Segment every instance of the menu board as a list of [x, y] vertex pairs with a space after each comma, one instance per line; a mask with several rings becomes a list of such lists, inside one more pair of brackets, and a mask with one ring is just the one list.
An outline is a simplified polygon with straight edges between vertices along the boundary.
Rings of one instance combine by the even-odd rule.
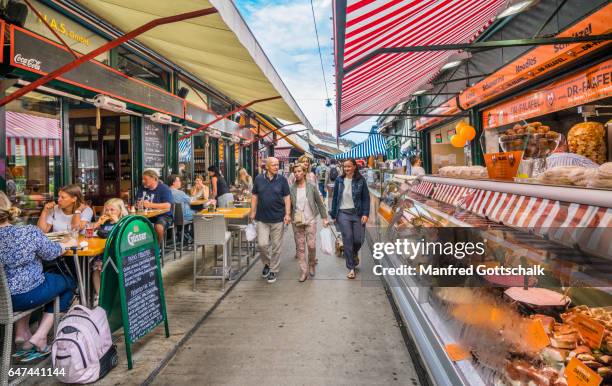
[[130, 342], [135, 342], [146, 334], [157, 325], [163, 321], [163, 315], [160, 294], [159, 282], [157, 279], [157, 268], [155, 250], [151, 248], [123, 257], [123, 271], [129, 331], [128, 330]]
[[143, 169], [154, 169], [159, 172], [164, 166], [165, 154], [165, 143], [164, 128], [162, 125], [149, 120], [145, 118], [143, 126]]

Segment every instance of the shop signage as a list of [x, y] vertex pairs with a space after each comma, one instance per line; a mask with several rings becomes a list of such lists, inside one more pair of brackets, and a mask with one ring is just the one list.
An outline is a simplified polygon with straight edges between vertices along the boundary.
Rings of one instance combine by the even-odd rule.
[[165, 152], [165, 130], [163, 126], [148, 119], [143, 119], [143, 169], [153, 169], [159, 172], [164, 168]]
[[[525, 84], [534, 78], [555, 70], [593, 51], [609, 44], [609, 42], [582, 42], [582, 43], [555, 45], [545, 45], [537, 47], [502, 68], [498, 71], [469, 88], [459, 95], [460, 106], [464, 109], [468, 109], [478, 104], [491, 99], [495, 96]], [[608, 4], [589, 16], [557, 35], [557, 37], [574, 37], [604, 34], [612, 32], [612, 26], [609, 21], [612, 10], [612, 4]]]
[[[95, 60], [85, 63], [56, 79], [61, 81], [88, 90], [94, 94], [105, 94], [117, 99], [152, 110], [182, 118], [184, 114], [183, 99], [166, 91], [135, 78], [130, 77]], [[11, 25], [10, 65], [40, 75], [45, 75], [74, 60], [72, 54], [64, 47], [50, 40], [18, 27]]]
[[483, 124], [485, 129], [489, 129], [581, 105], [587, 103], [612, 96], [612, 60], [608, 60], [581, 72], [559, 80], [543, 88], [528, 93], [483, 111]]
[[564, 374], [566, 377], [569, 386], [597, 386], [601, 384], [602, 378], [596, 372], [592, 370], [583, 363], [578, 359], [574, 357], [570, 361], [566, 367], [565, 366]]
[[165, 327], [166, 337], [169, 337], [169, 330], [159, 255], [160, 253], [156, 235], [153, 226], [149, 220], [141, 216], [127, 216], [115, 225], [108, 239], [103, 259], [104, 263], [102, 274], [102, 280], [99, 304], [106, 310], [112, 332], [123, 327], [128, 364], [128, 368], [132, 369], [131, 345], [146, 335], [163, 322]]
[[489, 178], [500, 180], [512, 180], [516, 175], [523, 155], [523, 151], [511, 151], [513, 152], [488, 153], [484, 154], [485, 162], [488, 172]]
[[[185, 119], [199, 126], [210, 122], [217, 118], [216, 115], [188, 101], [185, 101]], [[248, 140], [253, 139], [253, 134], [247, 129], [241, 128], [241, 125], [228, 119], [224, 119], [212, 125], [213, 128], [221, 131], [230, 135], [235, 135], [243, 139], [247, 139]]]

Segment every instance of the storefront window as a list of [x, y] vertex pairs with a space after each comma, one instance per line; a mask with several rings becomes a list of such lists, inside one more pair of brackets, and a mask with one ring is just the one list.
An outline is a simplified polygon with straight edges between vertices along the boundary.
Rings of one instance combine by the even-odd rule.
[[197, 89], [179, 78], [178, 85], [178, 89], [185, 88], [189, 91], [185, 97], [185, 100], [206, 110], [210, 110], [207, 94], [201, 89]]
[[429, 133], [430, 137], [431, 150], [432, 172], [433, 174], [437, 174], [440, 168], [447, 166], [465, 166], [466, 164], [465, 148], [457, 148], [452, 145], [450, 141], [451, 136], [455, 134], [455, 127], [459, 121], [454, 121], [433, 130]]
[[[25, 96], [6, 105], [5, 113], [6, 147], [6, 192], [13, 204], [22, 209], [23, 220], [28, 223], [35, 223], [45, 203], [54, 200], [56, 192], [60, 185], [61, 167], [60, 159], [62, 154], [62, 132], [60, 120], [60, 103], [58, 98], [35, 92], [30, 92]], [[10, 88], [6, 91], [7, 95], [15, 92], [16, 88]]]
[[126, 75], [142, 80], [160, 87], [165, 90], [170, 90], [170, 76], [169, 72], [141, 58], [137, 55], [120, 46], [117, 49], [117, 68]]

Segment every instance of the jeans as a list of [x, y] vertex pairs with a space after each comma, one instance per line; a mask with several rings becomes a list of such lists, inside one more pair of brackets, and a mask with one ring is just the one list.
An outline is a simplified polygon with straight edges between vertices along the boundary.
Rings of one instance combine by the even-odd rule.
[[227, 208], [230, 206], [230, 202], [234, 201], [234, 198], [232, 193], [227, 193], [217, 197], [217, 207], [222, 208]]
[[[308, 272], [308, 266], [314, 266], [316, 263], [316, 235], [317, 225], [315, 220], [310, 225], [294, 225], [293, 229], [296, 245], [296, 253], [298, 260], [298, 265], [302, 273], [304, 274]], [[308, 250], [308, 260], [306, 257], [306, 245]]]
[[284, 230], [284, 222], [272, 223], [266, 223], [258, 220], [257, 225], [257, 241], [260, 253], [261, 260], [264, 265], [269, 265], [271, 272], [278, 273], [280, 268], [280, 251]]
[[14, 295], [11, 296], [12, 303], [14, 311], [25, 311], [45, 304], [44, 312], [49, 313], [53, 313], [53, 300], [56, 296], [60, 296], [60, 311], [63, 312], [67, 311], [71, 303], [76, 285], [73, 279], [70, 277], [54, 273], [44, 273], [45, 281], [37, 287], [25, 293]]
[[344, 252], [344, 256], [346, 260], [346, 266], [349, 270], [353, 270], [356, 265], [355, 257], [358, 253], [363, 243], [365, 232], [365, 225], [361, 224], [361, 218], [356, 214], [350, 214], [340, 211], [338, 211], [337, 221], [342, 237]]
[[325, 182], [319, 182], [319, 189], [321, 194], [323, 198], [326, 198], [327, 196], [327, 194]]

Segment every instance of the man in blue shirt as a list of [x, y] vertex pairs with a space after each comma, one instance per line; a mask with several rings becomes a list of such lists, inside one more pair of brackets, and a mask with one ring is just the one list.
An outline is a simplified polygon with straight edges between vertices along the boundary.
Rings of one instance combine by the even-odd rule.
[[255, 178], [252, 193], [250, 220], [257, 220], [257, 238], [261, 259], [264, 266], [262, 273], [262, 277], [266, 278], [269, 284], [275, 282], [280, 268], [280, 249], [284, 231], [284, 225], [288, 225], [291, 220], [291, 206], [289, 186], [286, 178], [278, 173], [279, 161], [273, 157], [268, 157], [266, 164], [266, 171]]
[[143, 172], [142, 180], [143, 186], [138, 190], [136, 198], [146, 209], [163, 210], [169, 211], [158, 216], [149, 219], [154, 225], [160, 246], [164, 236], [164, 232], [172, 222], [173, 217], [172, 208], [172, 204], [174, 204], [174, 199], [170, 188], [159, 180], [159, 176], [156, 171], [148, 169]]

